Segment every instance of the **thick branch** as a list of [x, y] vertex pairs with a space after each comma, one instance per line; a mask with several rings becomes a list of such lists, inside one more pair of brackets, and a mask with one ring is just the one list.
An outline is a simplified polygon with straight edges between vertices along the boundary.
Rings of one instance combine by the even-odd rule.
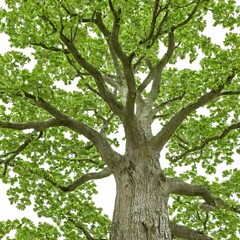
[[112, 29], [110, 41], [114, 51], [117, 55], [119, 59], [120, 59], [123, 66], [124, 76], [127, 84], [128, 90], [126, 105], [126, 114], [128, 119], [131, 118], [132, 120], [134, 113], [134, 107], [136, 95], [136, 84], [134, 76], [131, 62], [133, 54], [130, 54], [130, 56], [127, 56], [120, 45], [118, 37], [119, 37], [120, 23], [120, 19], [121, 9], [117, 10], [115, 10], [113, 5], [112, 0], [109, 0], [109, 4], [110, 10], [111, 10], [114, 17], [113, 27]]
[[177, 238], [193, 240], [193, 239], [202, 240], [213, 240], [213, 238], [208, 237], [208, 236], [201, 232], [197, 231], [185, 226], [179, 225], [171, 221], [170, 226], [172, 234], [172, 237], [177, 237]]
[[137, 90], [139, 93], [143, 92], [150, 83], [152, 81], [153, 77], [153, 71], [150, 71], [146, 77], [143, 81], [138, 87]]
[[[176, 29], [188, 23], [193, 17], [196, 12], [200, 2], [200, 0], [198, 0], [196, 5], [190, 14], [189, 14], [187, 19], [175, 26], [172, 26], [168, 34], [168, 47], [167, 51], [163, 57], [159, 62], [155, 68], [150, 73], [141, 85], [139, 86], [138, 91], [142, 91], [150, 82], [153, 78], [153, 82], [151, 91], [149, 95], [149, 97], [153, 103], [159, 94], [159, 89], [161, 81], [161, 74], [164, 68], [170, 60], [173, 54], [175, 49], [174, 32]], [[155, 37], [156, 39], [161, 33], [163, 24], [167, 19], [168, 15], [168, 11], [166, 11], [166, 13], [161, 22], [159, 25], [158, 30]]]
[[170, 159], [171, 162], [175, 162], [180, 159], [192, 152], [194, 152], [198, 150], [202, 150], [206, 145], [213, 141], [222, 139], [230, 133], [230, 131], [235, 130], [240, 128], [240, 122], [237, 123], [232, 125], [231, 125], [225, 129], [224, 130], [220, 135], [213, 136], [213, 137], [205, 139], [201, 144], [192, 148], [188, 149], [178, 156], [175, 157]]
[[[120, 160], [120, 155], [115, 152], [111, 147], [106, 138], [100, 133], [81, 122], [70, 117], [63, 113], [40, 97], [37, 97], [29, 93], [25, 92], [23, 92], [23, 94], [26, 98], [30, 99], [39, 107], [45, 110], [50, 114], [60, 121], [61, 121], [62, 125], [72, 129], [72, 130], [81, 134], [90, 140], [97, 148], [99, 152], [106, 161], [106, 163], [113, 167], [116, 163], [117, 159]], [[22, 96], [22, 93], [18, 93], [19, 96]]]
[[199, 108], [203, 106], [214, 99], [220, 96], [221, 92], [226, 84], [230, 83], [234, 77], [235, 76], [235, 72], [233, 72], [233, 73], [229, 75], [225, 83], [225, 84], [220, 85], [216, 90], [213, 90], [209, 92], [198, 98], [196, 102], [190, 104], [183, 108], [171, 118], [157, 135], [153, 137], [152, 141], [153, 143], [153, 147], [158, 149], [161, 150], [168, 140], [172, 135], [178, 127], [184, 120], [184, 119], [194, 111]]
[[202, 185], [197, 185], [189, 184], [176, 178], [167, 178], [168, 186], [168, 190], [169, 194], [175, 194], [187, 196], [197, 196], [202, 198], [205, 202], [200, 204], [199, 208], [207, 212], [214, 211], [216, 211], [220, 209], [225, 209], [233, 212], [240, 213], [240, 210], [239, 205], [235, 206], [229, 206], [220, 198], [214, 198], [209, 190], [209, 189]]
[[115, 10], [113, 5], [112, 0], [108, 0], [109, 6], [114, 18], [114, 20], [111, 35], [111, 39], [112, 45], [114, 49], [114, 50], [121, 61], [124, 65], [124, 63], [128, 58], [124, 51], [123, 50], [119, 42], [118, 36], [119, 38], [120, 24], [120, 19], [121, 9]]
[[78, 187], [83, 184], [91, 180], [93, 180], [105, 178], [111, 175], [112, 173], [110, 169], [109, 168], [105, 168], [105, 169], [99, 172], [94, 172], [85, 174], [80, 177], [71, 184], [67, 186], [62, 186], [58, 184], [54, 181], [51, 178], [46, 172], [44, 175], [44, 179], [50, 183], [54, 186], [58, 188], [64, 192], [68, 192], [73, 191]]
[[48, 120], [33, 122], [17, 123], [1, 122], [0, 120], [0, 128], [6, 128], [18, 130], [31, 129], [33, 129], [37, 131], [41, 131], [51, 127], [60, 126], [62, 125], [61, 121], [57, 119], [53, 118]]
[[212, 197], [211, 193], [205, 186], [199, 185], [195, 185], [189, 184], [176, 178], [167, 178], [167, 179], [169, 186], [169, 193], [172, 194], [176, 194], [188, 196], [198, 196], [203, 198], [207, 204], [215, 206], [214, 198]]

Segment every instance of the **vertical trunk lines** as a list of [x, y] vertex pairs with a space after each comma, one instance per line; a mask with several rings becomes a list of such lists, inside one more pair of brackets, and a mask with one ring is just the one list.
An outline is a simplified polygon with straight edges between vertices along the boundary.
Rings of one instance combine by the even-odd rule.
[[136, 152], [132, 155], [126, 159], [126, 166], [120, 173], [115, 173], [115, 177], [117, 186], [117, 194], [111, 232], [111, 240], [170, 240], [171, 236], [168, 215], [168, 207], [167, 209], [168, 196], [165, 179], [162, 177], [162, 173], [159, 164], [154, 164], [149, 154], [146, 153], [146, 149], [137, 150], [139, 158], [140, 157], [148, 155], [149, 159], [144, 159], [138, 158], [138, 161], [135, 161], [136, 157]]

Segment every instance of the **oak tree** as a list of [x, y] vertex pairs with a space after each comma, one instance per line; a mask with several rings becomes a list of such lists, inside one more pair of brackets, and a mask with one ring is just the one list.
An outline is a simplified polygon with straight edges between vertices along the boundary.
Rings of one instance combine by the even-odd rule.
[[[240, 24], [239, 7], [234, 0], [131, 0], [5, 0], [7, 7], [0, 10], [1, 32], [7, 34], [13, 50], [0, 56], [0, 95], [1, 99], [0, 114], [0, 161], [2, 182], [11, 185], [7, 193], [10, 201], [22, 210], [32, 203], [38, 216], [52, 219], [52, 224], [43, 222], [36, 225], [29, 219], [0, 222], [0, 233], [1, 239], [12, 230], [17, 230], [14, 239], [83, 239], [91, 240], [102, 239], [120, 240], [221, 239], [239, 239], [239, 193], [240, 171], [234, 160], [239, 152], [240, 107], [239, 102], [240, 38], [237, 30]], [[112, 222], [94, 206], [92, 195], [96, 193], [94, 180], [103, 178], [114, 175], [116, 186], [116, 199]], [[213, 25], [221, 28], [227, 33], [222, 44], [217, 44], [205, 32], [209, 19], [213, 20]], [[29, 57], [23, 52], [27, 48], [33, 49]], [[190, 67], [199, 60], [198, 68]], [[125, 151], [118, 151], [120, 146]], [[179, 66], [180, 59], [182, 64], [191, 63]]]

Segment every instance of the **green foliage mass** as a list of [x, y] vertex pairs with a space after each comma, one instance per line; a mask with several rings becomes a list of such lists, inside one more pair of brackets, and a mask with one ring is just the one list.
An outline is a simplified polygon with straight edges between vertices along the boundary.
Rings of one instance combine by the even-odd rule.
[[[173, 117], [181, 108], [196, 101], [199, 97], [224, 83], [233, 70], [236, 74], [231, 83], [224, 87], [224, 91], [236, 93], [223, 95], [207, 104], [204, 108], [210, 114], [200, 114], [196, 111], [186, 118], [167, 143], [167, 158], [162, 161], [170, 165], [164, 170], [168, 176], [177, 176], [182, 179], [197, 184], [204, 184], [209, 187], [214, 195], [223, 199], [231, 206], [236, 206], [239, 198], [240, 167], [234, 165], [233, 153], [239, 158], [239, 129], [231, 131], [226, 136], [210, 141], [195, 151], [184, 154], [187, 149], [191, 149], [216, 136], [220, 136], [231, 125], [239, 123], [240, 110], [239, 101], [240, 38], [239, 33], [240, 19], [239, 15], [240, 9], [234, 0], [210, 0], [194, 1], [184, 0], [180, 1], [174, 0], [158, 1], [162, 8], [156, 26], [166, 17], [159, 35], [155, 29], [152, 37], [148, 39], [151, 28], [154, 5], [157, 1], [141, 0], [131, 1], [120, 0], [113, 1], [114, 9], [121, 9], [119, 40], [122, 48], [128, 54], [134, 53], [134, 63], [143, 56], [155, 67], [168, 45], [168, 32], [173, 26], [177, 27], [175, 34], [176, 50], [162, 73], [160, 92], [154, 104], [159, 110], [155, 120], [158, 126], [163, 125]], [[109, 6], [110, 1], [86, 0], [5, 0], [6, 8], [0, 8], [0, 32], [7, 34], [13, 50], [0, 56], [0, 121], [16, 123], [42, 121], [50, 118], [49, 113], [38, 107], [31, 99], [24, 97], [24, 93], [28, 92], [37, 97], [45, 100], [65, 114], [104, 134], [112, 146], [118, 147], [121, 139], [114, 139], [119, 132], [120, 119], [114, 115], [106, 102], [99, 96], [96, 83], [90, 73], [78, 64], [60, 38], [61, 30], [71, 40], [84, 58], [105, 76], [115, 76], [116, 71], [106, 38], [93, 21], [97, 13], [101, 13], [105, 26], [110, 30], [113, 25], [114, 17]], [[62, 126], [56, 126], [40, 132], [33, 130], [18, 131], [6, 128], [0, 128], [0, 162], [13, 155], [15, 150], [29, 138], [31, 143], [7, 165], [1, 164], [0, 168], [2, 181], [10, 186], [7, 194], [11, 203], [16, 205], [22, 211], [34, 201], [34, 211], [41, 217], [52, 218], [52, 224], [42, 222], [37, 226], [28, 219], [0, 222], [0, 237], [2, 238], [12, 230], [16, 229], [16, 239], [86, 239], [82, 229], [87, 228], [94, 238], [107, 238], [109, 233], [110, 221], [94, 204], [92, 197], [96, 192], [94, 181], [86, 182], [72, 192], [64, 193], [51, 183], [51, 179], [60, 186], [67, 186], [80, 176], [91, 171], [100, 171], [105, 167], [105, 163], [92, 143], [72, 130]], [[240, 230], [237, 213], [227, 212], [223, 209], [211, 214], [198, 210], [199, 198], [173, 197], [173, 203], [169, 210], [175, 221], [197, 229], [204, 229], [216, 239], [238, 239]], [[228, 32], [221, 46], [213, 42], [204, 32], [210, 17], [214, 20], [214, 26], [220, 26]], [[197, 58], [201, 58], [199, 70], [194, 70], [184, 66], [180, 70], [174, 65], [181, 59], [194, 63]], [[148, 62], [142, 61], [135, 73], [138, 86], [143, 81], [143, 77], [148, 73]], [[179, 26], [190, 14], [198, 1], [199, 7], [190, 21]], [[113, 86], [109, 86], [110, 91], [117, 96], [120, 103], [124, 102], [120, 93], [116, 92]], [[25, 48], [31, 48], [31, 55], [26, 56], [24, 52]], [[147, 98], [149, 93], [146, 89], [142, 94]], [[204, 174], [199, 173], [199, 168], [203, 169]], [[205, 226], [204, 219], [210, 219]], [[60, 88], [60, 83], [65, 86]]]

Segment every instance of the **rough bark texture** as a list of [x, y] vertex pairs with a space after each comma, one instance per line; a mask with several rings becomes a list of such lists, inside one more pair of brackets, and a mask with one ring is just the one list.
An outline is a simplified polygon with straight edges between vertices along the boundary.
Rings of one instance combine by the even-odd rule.
[[[171, 233], [169, 224], [167, 204], [168, 198], [168, 194], [166, 188], [166, 182], [164, 178], [161, 174], [161, 170], [156, 160], [158, 158], [157, 154], [152, 158], [151, 153], [142, 149], [142, 151], [137, 151], [127, 155], [125, 167], [119, 172], [115, 173], [115, 177], [117, 185], [117, 193], [111, 233], [111, 240], [170, 240], [171, 238]], [[147, 156], [148, 158], [148, 165], [147, 162]], [[138, 164], [135, 164], [137, 160]]]

